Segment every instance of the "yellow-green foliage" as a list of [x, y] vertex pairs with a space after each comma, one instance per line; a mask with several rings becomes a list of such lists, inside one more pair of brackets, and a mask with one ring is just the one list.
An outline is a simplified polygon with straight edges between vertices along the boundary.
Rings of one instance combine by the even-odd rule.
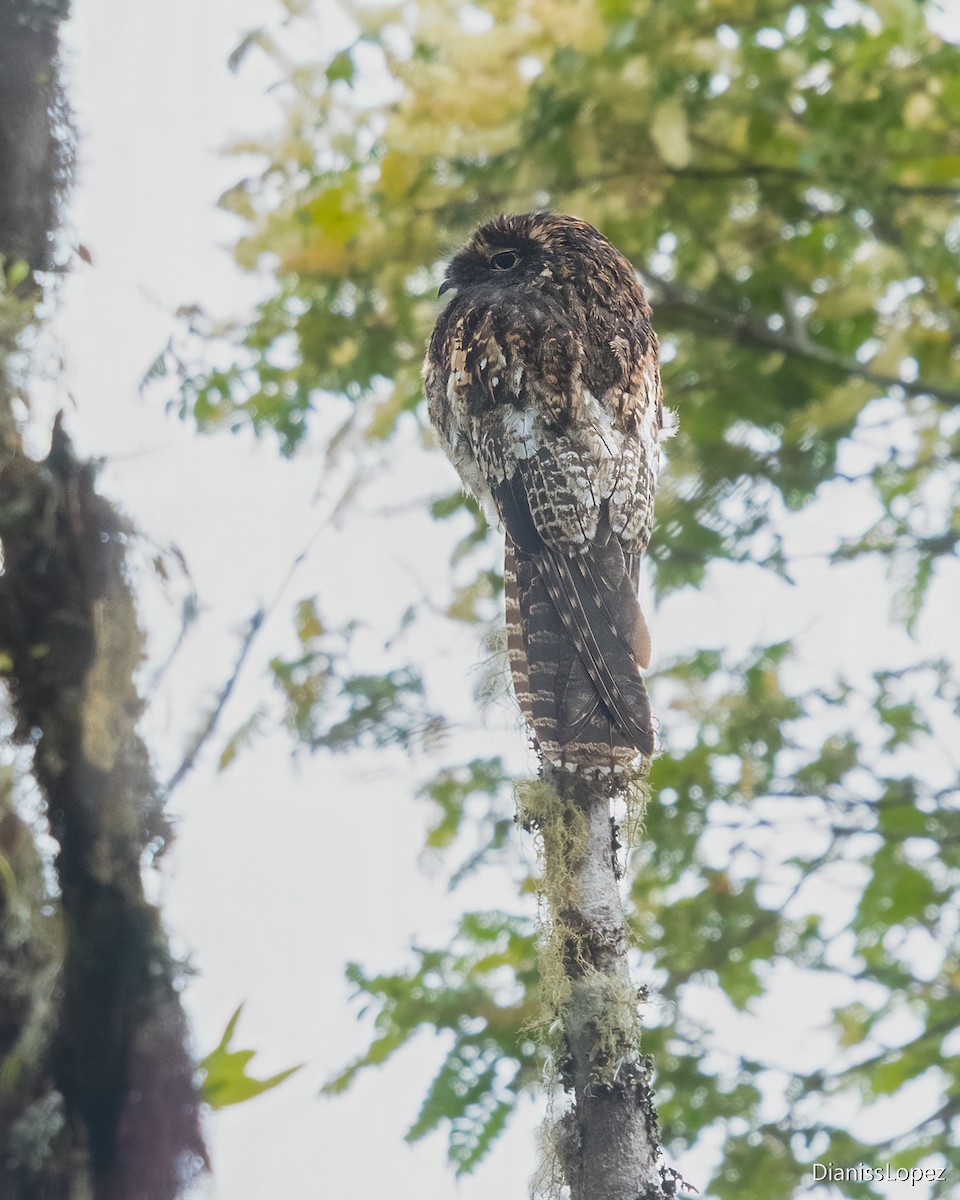
[[51, 900], [44, 879], [44, 865], [34, 843], [32, 831], [17, 811], [15, 774], [10, 765], [0, 765], [0, 907], [0, 992], [9, 1012], [18, 1013], [17, 1022], [6, 1024], [0, 1044], [0, 1093], [27, 1095], [32, 1088], [52, 1030], [52, 1008], [55, 980], [62, 950], [59, 914], [50, 908]]
[[7, 266], [4, 256], [0, 253], [0, 355], [9, 354], [15, 347], [17, 337], [33, 317], [37, 298], [36, 294], [32, 292], [25, 297], [17, 293], [29, 274], [29, 265], [22, 261], [14, 261]]
[[16, 390], [17, 372], [15, 357], [19, 337], [33, 319], [38, 296], [32, 291], [25, 296], [18, 295], [18, 290], [30, 274], [26, 262], [18, 261], [7, 264], [0, 253], [0, 463], [18, 442], [17, 432], [10, 409], [10, 402]]

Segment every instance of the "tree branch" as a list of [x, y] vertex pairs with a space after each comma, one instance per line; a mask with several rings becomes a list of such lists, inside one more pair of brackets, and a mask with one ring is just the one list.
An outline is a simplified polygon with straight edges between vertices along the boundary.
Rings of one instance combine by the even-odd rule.
[[[834, 175], [817, 176], [796, 168], [746, 160], [738, 160], [737, 165], [727, 168], [698, 167], [664, 168], [673, 177], [704, 182], [767, 177], [773, 176], [810, 187], [847, 187], [854, 181], [849, 177]], [[910, 185], [882, 180], [878, 185], [884, 193], [928, 198], [941, 197], [960, 197], [960, 187], [953, 185]], [[707, 148], [712, 152], [731, 153], [726, 148], [715, 144], [709, 144]]]
[[301, 550], [297, 553], [270, 602], [259, 607], [250, 619], [230, 674], [222, 686], [212, 709], [203, 725], [195, 735], [181, 761], [162, 788], [165, 801], [193, 769], [203, 749], [217, 731], [225, 709], [232, 695], [254, 643], [264, 625], [273, 615], [295, 576], [306, 560], [314, 544], [336, 514], [338, 506], [345, 498], [341, 496], [336, 507], [317, 527]]
[[262, 627], [267, 615], [263, 608], [259, 608], [250, 619], [231, 672], [221, 688], [213, 707], [200, 729], [195, 734], [180, 762], [163, 787], [163, 795], [167, 799], [194, 768], [201, 752], [216, 731], [225, 708], [234, 690], [253, 644]]
[[573, 1106], [560, 1120], [553, 1141], [572, 1200], [660, 1200], [667, 1195], [658, 1124], [650, 1083], [651, 1063], [640, 1051], [639, 992], [630, 979], [628, 960], [629, 940], [619, 891], [609, 781], [544, 766], [543, 781], [519, 788], [520, 820], [541, 833], [544, 847], [544, 889], [550, 913], [550, 933], [540, 968], [548, 1005], [562, 1029], [559, 1071], [564, 1088], [573, 1095]]
[[803, 359], [848, 376], [859, 378], [885, 389], [898, 388], [909, 396], [927, 396], [952, 406], [960, 406], [960, 391], [921, 379], [909, 380], [871, 370], [868, 366], [796, 335], [773, 331], [755, 318], [736, 313], [677, 282], [669, 280], [646, 268], [641, 268], [643, 279], [654, 285], [660, 296], [657, 305], [658, 314], [670, 313], [689, 318], [714, 335], [728, 337], [742, 345], [775, 351]]

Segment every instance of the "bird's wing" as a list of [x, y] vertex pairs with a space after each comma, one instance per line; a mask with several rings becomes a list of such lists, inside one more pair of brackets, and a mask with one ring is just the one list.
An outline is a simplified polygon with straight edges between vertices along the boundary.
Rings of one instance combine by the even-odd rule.
[[[526, 644], [532, 708], [547, 712], [549, 705], [536, 705], [540, 679], [548, 676], [556, 740], [561, 746], [578, 739], [583, 729], [592, 724], [599, 700], [619, 730], [637, 750], [649, 755], [653, 747], [650, 707], [639, 669], [649, 653], [649, 638], [626, 557], [600, 505], [595, 516], [589, 504], [565, 481], [548, 446], [518, 464], [514, 475], [496, 487], [494, 494], [520, 566], [529, 560], [538, 575], [518, 594]], [[588, 539], [582, 530], [588, 520], [598, 523]], [[545, 611], [543, 601], [548, 597], [553, 613]]]

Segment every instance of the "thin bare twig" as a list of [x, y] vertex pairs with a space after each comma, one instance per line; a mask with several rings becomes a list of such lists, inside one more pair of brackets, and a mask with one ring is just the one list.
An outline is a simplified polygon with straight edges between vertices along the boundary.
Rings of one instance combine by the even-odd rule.
[[340, 501], [318, 526], [293, 560], [271, 601], [259, 607], [250, 618], [231, 672], [218, 693], [216, 701], [206, 720], [196, 733], [182, 759], [162, 789], [165, 802], [195, 767], [201, 753], [218, 729], [225, 709], [235, 689], [251, 650], [260, 632], [278, 607], [294, 577], [307, 558], [314, 544], [340, 510]]
[[203, 725], [196, 733], [181, 761], [162, 789], [164, 798], [168, 800], [173, 791], [179, 786], [195, 766], [201, 752], [218, 728], [224, 710], [234, 690], [254, 642], [268, 615], [262, 606], [251, 617], [231, 673], [218, 693], [217, 700]]

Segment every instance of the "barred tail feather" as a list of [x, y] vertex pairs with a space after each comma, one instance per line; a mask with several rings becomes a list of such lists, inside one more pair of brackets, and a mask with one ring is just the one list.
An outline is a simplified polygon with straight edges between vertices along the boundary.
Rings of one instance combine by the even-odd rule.
[[508, 537], [505, 562], [505, 585], [510, 661], [518, 702], [542, 754], [547, 760], [580, 766], [608, 768], [626, 765], [640, 752], [650, 755], [654, 746], [649, 702], [637, 665], [637, 628], [647, 632], [632, 585], [633, 563], [626, 563], [615, 538], [583, 555], [567, 556], [542, 546], [533, 552], [516, 545]]
[[535, 730], [529, 666], [523, 631], [522, 607], [518, 593], [518, 577], [517, 553], [511, 537], [507, 533], [505, 545], [504, 580], [505, 613], [508, 656], [515, 695], [523, 717], [531, 733], [535, 737]]

